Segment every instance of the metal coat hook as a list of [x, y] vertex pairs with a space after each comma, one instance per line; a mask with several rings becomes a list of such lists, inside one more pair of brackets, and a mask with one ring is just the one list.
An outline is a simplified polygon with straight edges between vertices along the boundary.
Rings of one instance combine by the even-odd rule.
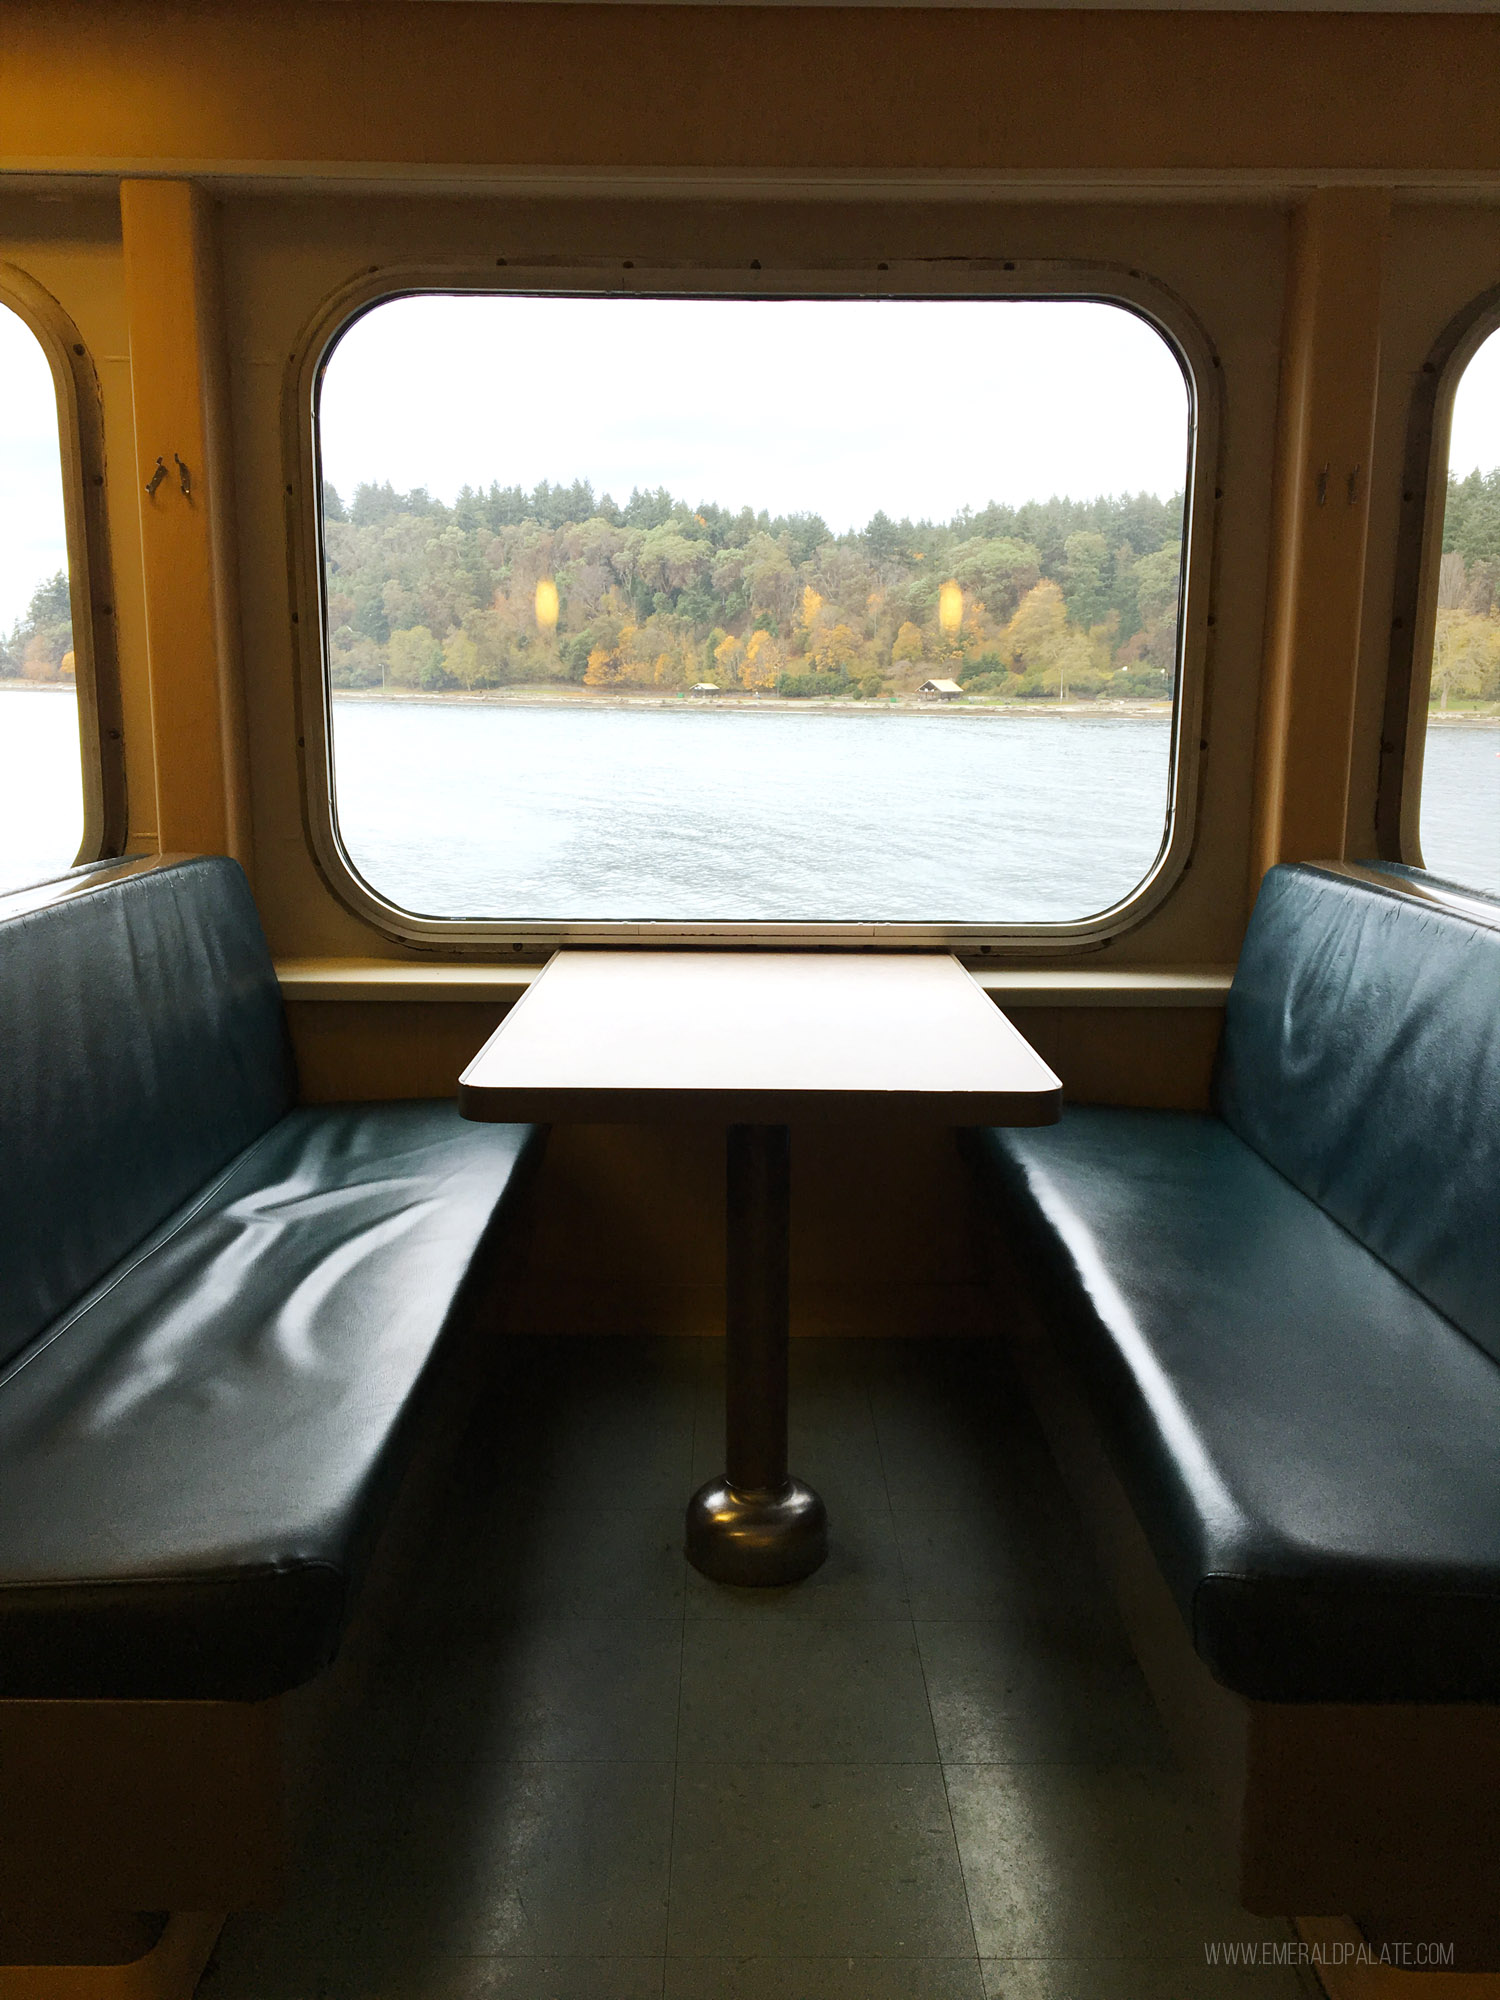
[[1317, 473], [1316, 492], [1316, 504], [1321, 507], [1326, 504], [1328, 483], [1329, 467], [1325, 464]]
[[154, 498], [157, 487], [169, 476], [162, 456], [158, 456], [155, 468], [145, 484], [145, 491], [148, 497]]
[[185, 498], [191, 499], [191, 475], [187, 466], [174, 451], [174, 461], [178, 469], [181, 492]]

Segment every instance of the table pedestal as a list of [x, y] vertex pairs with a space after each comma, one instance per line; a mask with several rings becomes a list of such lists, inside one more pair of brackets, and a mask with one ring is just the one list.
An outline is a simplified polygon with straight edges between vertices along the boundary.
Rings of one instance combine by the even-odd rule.
[[826, 1512], [818, 1495], [787, 1472], [789, 1286], [789, 1132], [786, 1126], [732, 1125], [728, 1131], [726, 1335], [726, 1472], [698, 1489], [687, 1509], [686, 1554], [696, 1569], [718, 1582], [754, 1586], [785, 1585], [809, 1575], [827, 1554]]

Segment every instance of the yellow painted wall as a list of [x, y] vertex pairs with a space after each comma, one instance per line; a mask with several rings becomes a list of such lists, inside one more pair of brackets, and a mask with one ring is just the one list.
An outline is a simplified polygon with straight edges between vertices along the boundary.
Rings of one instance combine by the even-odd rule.
[[1265, 174], [1405, 170], [1432, 177], [1500, 168], [1500, 134], [1492, 117], [1500, 44], [1495, 18], [871, 9], [502, 5], [305, 0], [69, 0], [8, 0], [0, 30], [0, 121], [5, 165], [229, 172], [397, 164], [419, 170], [571, 167], [852, 171], [925, 170]]

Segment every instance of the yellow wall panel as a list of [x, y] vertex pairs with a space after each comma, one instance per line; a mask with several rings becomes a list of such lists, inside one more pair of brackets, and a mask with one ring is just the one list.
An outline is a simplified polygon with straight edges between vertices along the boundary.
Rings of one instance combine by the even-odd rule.
[[129, 319], [131, 383], [135, 424], [134, 479], [140, 511], [146, 640], [157, 779], [157, 834], [162, 851], [215, 851], [250, 859], [249, 805], [233, 540], [234, 505], [216, 249], [207, 199], [202, 190], [182, 181], [125, 181], [120, 190], [125, 295]]
[[1485, 15], [1438, 17], [816, 8], [425, 5], [269, 0], [131, 7], [104, 0], [8, 0], [0, 35], [0, 125], [8, 164], [177, 170], [388, 164], [415, 168], [645, 165], [656, 169], [1007, 170], [1062, 172], [1415, 168], [1451, 172], [1500, 168], [1500, 130], [1491, 114], [1500, 72], [1500, 24]]
[[1318, 189], [1298, 211], [1283, 346], [1275, 555], [1262, 694], [1257, 814], [1251, 885], [1275, 862], [1343, 857], [1348, 813], [1350, 761], [1359, 659], [1379, 369], [1384, 244], [1390, 209], [1389, 192], [1378, 188]]

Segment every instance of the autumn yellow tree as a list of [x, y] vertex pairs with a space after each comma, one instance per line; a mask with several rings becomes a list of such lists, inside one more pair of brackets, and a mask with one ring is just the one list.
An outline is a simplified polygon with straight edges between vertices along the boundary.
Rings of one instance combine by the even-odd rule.
[[1109, 667], [1108, 636], [1087, 633], [1069, 624], [1063, 592], [1056, 582], [1045, 578], [1024, 595], [1005, 633], [1005, 646], [1014, 667], [1048, 690], [1055, 685], [1060, 698], [1069, 693], [1092, 692]]
[[1446, 709], [1452, 696], [1471, 699], [1500, 691], [1500, 622], [1467, 610], [1440, 608], [1437, 613], [1431, 685], [1440, 709]]
[[841, 621], [831, 626], [821, 625], [809, 636], [808, 653], [818, 671], [834, 671], [848, 668], [855, 658], [858, 650], [858, 636], [850, 625]]
[[477, 684], [481, 671], [478, 648], [474, 640], [461, 629], [450, 632], [443, 646], [441, 663], [443, 674], [459, 687], [471, 688]]
[[715, 668], [722, 682], [727, 684], [739, 678], [746, 649], [744, 644], [732, 634], [727, 634], [714, 649]]
[[427, 626], [419, 625], [391, 632], [388, 648], [389, 679], [396, 686], [418, 687], [431, 684], [442, 668], [443, 647]]
[[892, 654], [893, 661], [919, 661], [924, 657], [925, 643], [921, 630], [909, 621], [904, 621], [900, 626], [893, 643]]
[[756, 628], [749, 636], [745, 645], [741, 676], [743, 686], [749, 690], [766, 689], [774, 686], [778, 674], [784, 666], [784, 655], [779, 645], [764, 629]]
[[1064, 639], [1067, 623], [1063, 594], [1057, 582], [1047, 579], [1036, 584], [1021, 600], [1005, 634], [1007, 646], [1018, 664], [1041, 666], [1050, 661]]

